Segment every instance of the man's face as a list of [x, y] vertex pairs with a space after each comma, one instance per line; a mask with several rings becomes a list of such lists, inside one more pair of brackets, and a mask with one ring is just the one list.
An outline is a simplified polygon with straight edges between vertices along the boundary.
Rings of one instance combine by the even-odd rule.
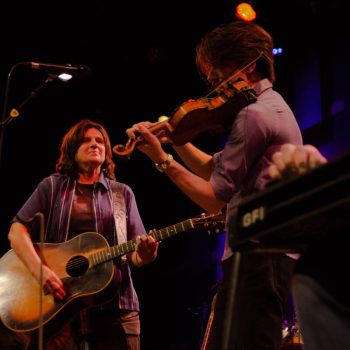
[[235, 73], [236, 69], [232, 67], [224, 68], [216, 68], [210, 64], [206, 64], [201, 67], [201, 71], [204, 76], [205, 76], [207, 81], [209, 82], [211, 86], [215, 87], [217, 86]]

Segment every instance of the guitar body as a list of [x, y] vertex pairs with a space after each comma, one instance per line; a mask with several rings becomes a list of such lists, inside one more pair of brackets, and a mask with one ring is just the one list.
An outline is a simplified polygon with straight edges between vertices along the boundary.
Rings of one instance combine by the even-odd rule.
[[[44, 337], [48, 338], [55, 334], [79, 312], [85, 308], [102, 304], [112, 299], [117, 293], [121, 283], [121, 274], [112, 260], [136, 250], [137, 243], [135, 239], [116, 245], [110, 246], [103, 236], [94, 232], [85, 232], [66, 242], [60, 243], [42, 243], [42, 255], [44, 264], [51, 268], [62, 281], [67, 294], [64, 300], [59, 300], [50, 294], [44, 295], [39, 284], [12, 249], [0, 258], [0, 317], [5, 326], [14, 331], [31, 333], [40, 330], [44, 325]], [[197, 218], [189, 219], [150, 233], [155, 241], [166, 239], [181, 232], [197, 227], [202, 227], [209, 233], [213, 227], [216, 233], [221, 233], [225, 222], [221, 213], [214, 215], [201, 215]], [[40, 244], [34, 244], [40, 257]]]
[[[96, 233], [88, 232], [79, 235], [65, 243], [46, 243], [42, 244], [44, 261], [63, 281], [67, 295], [64, 300], [59, 300], [50, 294], [46, 295], [42, 294], [42, 323], [45, 327], [45, 334], [47, 327], [59, 328], [69, 321], [76, 313], [84, 308], [102, 303], [112, 298], [117, 291], [117, 284], [110, 282], [114, 280], [115, 272], [113, 261], [108, 261], [91, 267], [88, 258], [90, 254], [106, 248], [108, 244], [104, 237]], [[40, 285], [14, 252], [10, 250], [1, 258], [0, 265], [0, 318], [6, 326], [14, 331], [21, 332], [27, 332], [38, 329], [40, 325]], [[87, 265], [85, 269], [75, 271], [66, 267], [74, 265], [77, 258], [83, 258]], [[51, 325], [50, 320], [54, 320], [55, 325]]]

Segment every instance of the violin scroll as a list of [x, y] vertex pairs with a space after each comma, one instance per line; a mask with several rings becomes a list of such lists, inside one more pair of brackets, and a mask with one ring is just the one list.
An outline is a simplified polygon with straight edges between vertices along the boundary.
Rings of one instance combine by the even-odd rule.
[[126, 157], [130, 158], [130, 156], [134, 149], [137, 143], [137, 140], [134, 140], [137, 138], [129, 138], [129, 139], [125, 145], [125, 146], [122, 144], [115, 145], [112, 149], [113, 153], [121, 157]]
[[[113, 153], [121, 157], [125, 157], [130, 158], [131, 153], [132, 153], [137, 145], [143, 143], [143, 139], [140, 135], [132, 138], [129, 138], [125, 146], [121, 144], [116, 145], [112, 149]], [[158, 120], [160, 120], [150, 128], [150, 131], [155, 134], [159, 133], [160, 131], [164, 131], [169, 135], [173, 132], [173, 127], [169, 124], [168, 120], [169, 118], [165, 116], [161, 116]]]

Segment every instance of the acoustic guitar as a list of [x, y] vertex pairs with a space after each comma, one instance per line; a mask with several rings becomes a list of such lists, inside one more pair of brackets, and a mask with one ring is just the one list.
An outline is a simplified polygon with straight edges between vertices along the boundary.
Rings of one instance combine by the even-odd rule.
[[[115, 246], [110, 246], [101, 234], [94, 232], [85, 232], [63, 243], [34, 243], [37, 249], [41, 248], [44, 264], [50, 267], [62, 280], [67, 294], [63, 300], [56, 299], [52, 294], [45, 295], [40, 285], [12, 249], [3, 255], [0, 260], [0, 317], [5, 326], [16, 332], [32, 332], [45, 325], [45, 333], [51, 334], [55, 329], [59, 329], [80, 311], [87, 307], [99, 305], [111, 299], [116, 293], [118, 289], [118, 280], [115, 278], [118, 270], [112, 260], [135, 250], [136, 246], [136, 240], [131, 240]], [[151, 235], [156, 241], [160, 241], [180, 233], [197, 227], [218, 233], [222, 232], [224, 225], [224, 216], [220, 213], [215, 215], [202, 215], [159, 230], [152, 231]]]

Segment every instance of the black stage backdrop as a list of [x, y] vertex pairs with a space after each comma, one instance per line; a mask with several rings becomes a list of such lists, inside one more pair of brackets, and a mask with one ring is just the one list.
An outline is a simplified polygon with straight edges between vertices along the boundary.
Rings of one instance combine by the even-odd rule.
[[[56, 81], [48, 85], [22, 108], [19, 116], [3, 129], [4, 142], [1, 150], [0, 241], [2, 254], [9, 249], [7, 234], [11, 219], [41, 179], [54, 171], [61, 138], [71, 125], [82, 118], [93, 118], [103, 123], [109, 131], [113, 145], [126, 142], [125, 129], [137, 122], [145, 120], [155, 121], [161, 115], [170, 115], [177, 106], [191, 98], [199, 98], [206, 93], [207, 87], [200, 79], [195, 64], [195, 45], [203, 34], [217, 25], [234, 19], [234, 1], [210, 1], [116, 2], [100, 1], [92, 3], [80, 1], [40, 2], [2, 2], [0, 12], [1, 46], [0, 89], [1, 93], [0, 106], [4, 109], [7, 78], [11, 68], [17, 63], [30, 61], [57, 64], [87, 65], [92, 72], [77, 77], [66, 83]], [[217, 259], [220, 243], [217, 238], [209, 238], [205, 232], [187, 232], [163, 242], [160, 247], [158, 261], [134, 273], [143, 312], [144, 348], [176, 349], [174, 344], [186, 341], [184, 334], [190, 333], [188, 307], [200, 303], [214, 277], [207, 274]], [[292, 105], [295, 94], [290, 69], [297, 70], [292, 59], [311, 43], [319, 43], [318, 35], [323, 21], [320, 11], [321, 1], [255, 1], [258, 16], [257, 23], [266, 27], [275, 38], [276, 47], [284, 47], [286, 54], [276, 57], [277, 86]], [[165, 175], [158, 172], [150, 161], [136, 150], [129, 160], [115, 158], [117, 179], [131, 186], [134, 191], [146, 229], [161, 228], [200, 214], [202, 210], [195, 205], [170, 182]], [[12, 73], [7, 96], [7, 110], [19, 106], [48, 78], [46, 72], [19, 65]], [[219, 136], [202, 135], [194, 142], [210, 153], [220, 149], [223, 139]]]

